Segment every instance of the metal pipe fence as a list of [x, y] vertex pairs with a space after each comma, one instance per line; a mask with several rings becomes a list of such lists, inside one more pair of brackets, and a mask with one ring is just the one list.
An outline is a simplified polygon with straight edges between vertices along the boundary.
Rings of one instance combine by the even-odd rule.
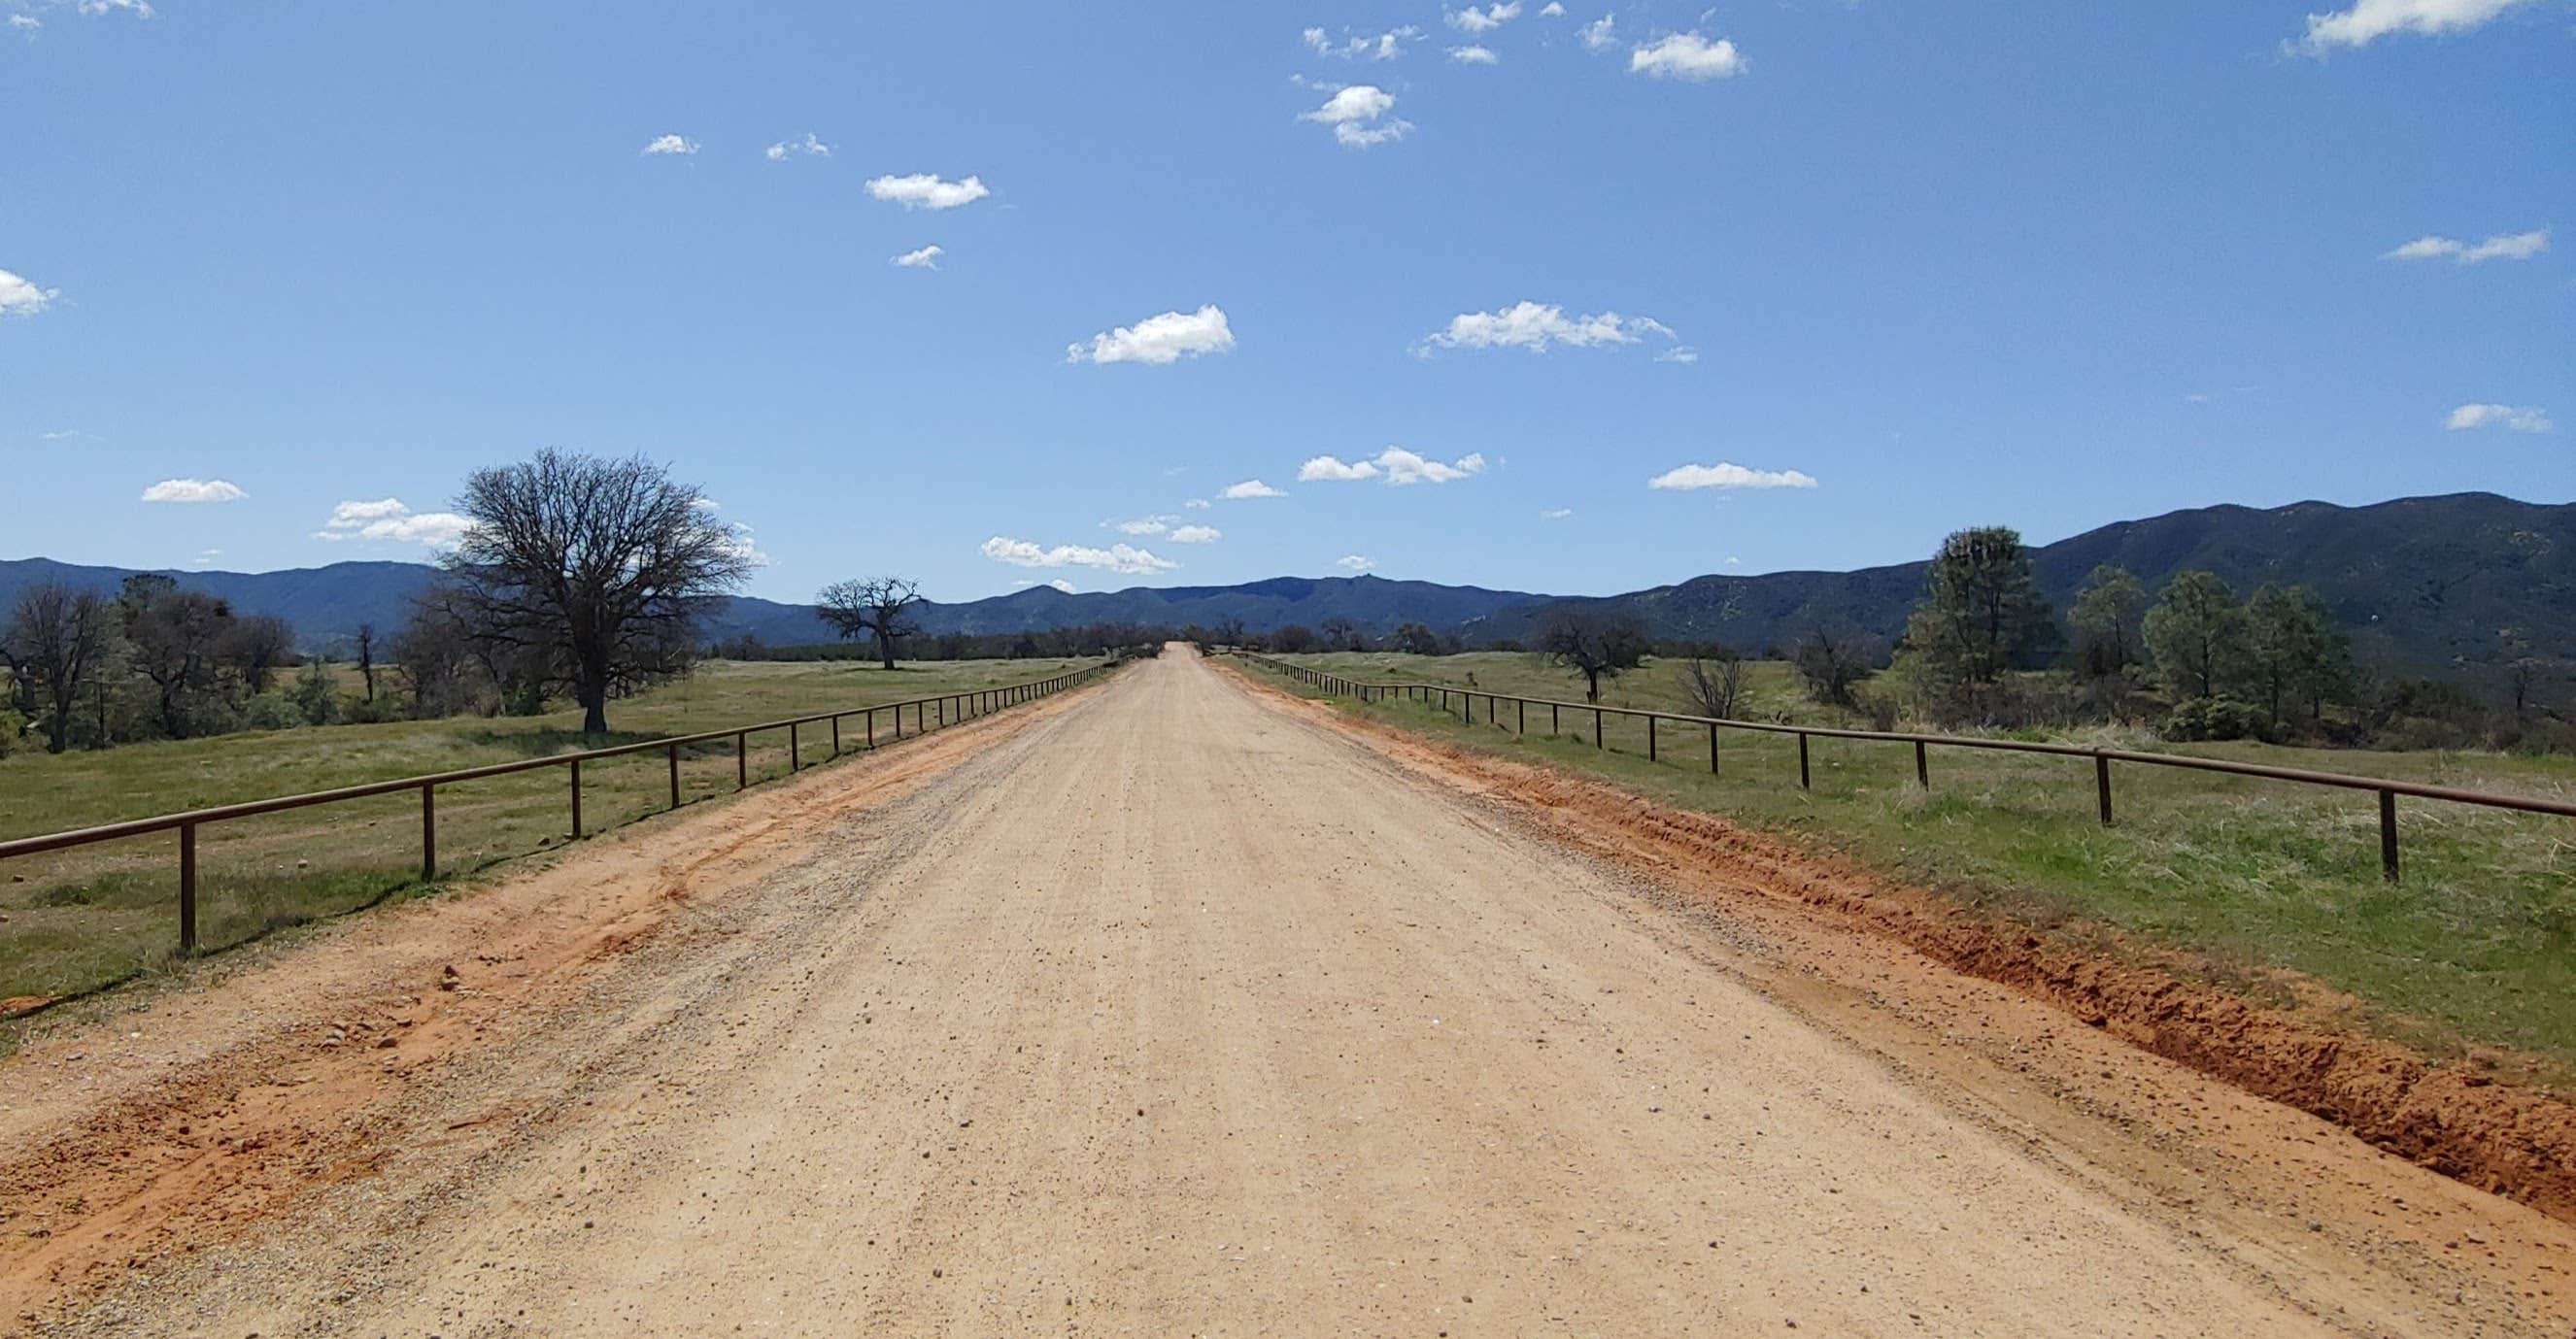
[[866, 750], [876, 749], [875, 728], [879, 712], [892, 719], [894, 740], [903, 737], [902, 710], [913, 708], [916, 735], [1051, 696], [1095, 679], [1125, 664], [1124, 656], [1048, 678], [988, 689], [972, 689], [584, 751], [243, 802], [0, 841], [0, 860], [167, 832], [177, 833], [179, 941], [183, 953], [197, 948], [197, 831], [208, 824], [413, 791], [420, 793], [422, 882], [437, 877], [437, 790], [443, 786], [558, 767], [567, 769], [570, 836], [583, 837], [583, 763], [661, 751], [667, 756], [670, 809], [681, 806], [680, 757], [683, 747], [728, 740], [733, 743], [737, 791], [749, 788], [748, 740], [751, 735], [783, 730], [788, 734], [789, 774], [802, 770], [800, 727], [819, 722], [831, 723], [834, 756], [840, 755], [840, 725], [845, 719], [865, 718]]
[[1520, 732], [1527, 733], [1527, 708], [1540, 705], [1550, 709], [1550, 734], [1560, 733], [1561, 710], [1592, 713], [1592, 743], [1605, 749], [1604, 722], [1610, 716], [1646, 721], [1649, 761], [1659, 761], [1657, 723], [1707, 727], [1709, 771], [1719, 772], [1721, 729], [1797, 736], [1800, 788], [1812, 789], [1809, 740], [1823, 738], [1911, 744], [1917, 784], [1930, 788], [1929, 751], [1933, 746], [2084, 758], [2092, 760], [2098, 822], [2107, 827], [2114, 821], [2111, 763], [2185, 769], [2376, 793], [2383, 877], [2393, 883], [2401, 875], [2396, 800], [2401, 796], [2528, 813], [2576, 818], [2576, 803], [2389, 779], [2183, 755], [2040, 742], [1904, 732], [1886, 732], [1727, 719], [1497, 693], [1421, 681], [1361, 681], [1239, 649], [1232, 654], [1326, 693], [1372, 701], [1407, 700], [1457, 712], [1462, 723], [1472, 724], [1476, 699], [1485, 698], [1490, 723], [1496, 703], [1514, 703]]

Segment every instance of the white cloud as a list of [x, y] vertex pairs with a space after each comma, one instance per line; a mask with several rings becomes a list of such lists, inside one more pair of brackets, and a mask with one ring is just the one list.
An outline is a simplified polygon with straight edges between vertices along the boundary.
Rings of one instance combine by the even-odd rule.
[[1154, 516], [1115, 522], [1105, 522], [1109, 527], [1129, 535], [1160, 535], [1168, 532], [1173, 516]]
[[1464, 45], [1450, 48], [1448, 54], [1453, 62], [1472, 64], [1491, 65], [1499, 64], [1499, 56], [1489, 48], [1479, 45]]
[[1381, 119], [1396, 105], [1394, 96], [1372, 85], [1353, 85], [1338, 89], [1322, 107], [1300, 115], [1298, 119], [1332, 126], [1337, 141], [1349, 147], [1366, 148], [1399, 139], [1414, 128], [1410, 122], [1394, 118]]
[[924, 173], [901, 176], [881, 176], [867, 181], [865, 189], [875, 199], [899, 203], [908, 209], [922, 208], [943, 210], [967, 205], [991, 194], [978, 176], [970, 176], [961, 181], [948, 181], [934, 174]]
[[1194, 524], [1175, 527], [1168, 536], [1172, 542], [1186, 544], [1202, 544], [1215, 542], [1222, 537], [1222, 531], [1210, 526]]
[[1298, 478], [1302, 482], [1355, 481], [1384, 478], [1389, 485], [1440, 484], [1467, 478], [1482, 472], [1487, 462], [1479, 453], [1471, 453], [1449, 464], [1392, 445], [1370, 460], [1347, 462], [1330, 455], [1316, 456], [1302, 464]]
[[771, 557], [757, 547], [752, 528], [745, 524], [737, 522], [726, 526], [726, 536], [723, 542], [725, 549], [754, 567], [765, 567], [771, 564]]
[[99, 16], [117, 12], [127, 12], [139, 18], [151, 18], [156, 16], [157, 10], [146, 0], [76, 0], [75, 8], [78, 13], [85, 16]]
[[1674, 331], [1649, 317], [1628, 318], [1612, 312], [1568, 318], [1561, 306], [1524, 301], [1504, 310], [1487, 313], [1467, 313], [1455, 316], [1446, 328], [1423, 339], [1415, 353], [1427, 356], [1432, 348], [1488, 349], [1493, 348], [1524, 348], [1536, 354], [1557, 343], [1578, 347], [1636, 343], [1646, 333], [1674, 339]]
[[201, 551], [191, 559], [191, 565], [201, 567], [206, 566], [222, 556], [223, 550], [219, 548], [209, 548]]
[[1379, 61], [1394, 59], [1403, 55], [1403, 43], [1421, 38], [1421, 29], [1407, 25], [1374, 35], [1350, 35], [1345, 28], [1346, 40], [1336, 43], [1322, 27], [1307, 27], [1301, 34], [1302, 41], [1317, 54], [1336, 59], [1365, 59]]
[[1354, 554], [1341, 557], [1336, 560], [1335, 565], [1355, 574], [1363, 574], [1372, 570], [1376, 565], [1374, 558]]
[[2498, 234], [2473, 244], [2437, 235], [2425, 235], [2381, 255], [2381, 259], [2396, 260], [2448, 259], [2463, 265], [2498, 259], [2528, 260], [2548, 250], [2549, 234], [2545, 228], [2516, 234]]
[[1374, 463], [1367, 461], [1345, 462], [1332, 455], [1320, 455], [1304, 462], [1297, 478], [1301, 482], [1365, 480], [1378, 477], [1380, 472]]
[[1566, 13], [1564, 6], [1556, 0], [1551, 0], [1537, 12], [1543, 17], [1564, 17]]
[[1043, 584], [1066, 594], [1078, 593], [1078, 588], [1068, 580], [1059, 578], [1051, 579]]
[[344, 501], [336, 505], [323, 530], [314, 533], [315, 538], [331, 541], [356, 540], [416, 543], [437, 547], [452, 545], [473, 526], [467, 518], [448, 512], [414, 513], [398, 499], [389, 498], [372, 501]]
[[1481, 10], [1472, 5], [1462, 10], [1446, 11], [1446, 20], [1450, 26], [1469, 33], [1481, 33], [1497, 28], [1519, 16], [1523, 8], [1521, 0], [1499, 1]]
[[673, 155], [684, 156], [697, 154], [700, 147], [698, 142], [675, 133], [661, 135], [651, 140], [641, 151], [642, 155], [652, 156]]
[[32, 316], [42, 311], [59, 297], [59, 289], [39, 288], [31, 281], [11, 271], [0, 269], [0, 316]]
[[2491, 403], [2463, 404], [2452, 410], [2445, 420], [2446, 429], [2457, 431], [2499, 427], [2526, 433], [2549, 432], [2554, 426], [2542, 408], [2534, 406], [2513, 406]]
[[764, 151], [765, 158], [773, 162], [780, 162], [791, 156], [831, 157], [832, 147], [822, 141], [810, 130], [801, 139], [774, 143]]
[[246, 496], [245, 491], [230, 482], [218, 479], [173, 478], [154, 483], [142, 492], [140, 500], [147, 503], [220, 503], [238, 500]]
[[1676, 346], [1658, 353], [1654, 359], [1658, 362], [1691, 365], [1699, 361], [1700, 355], [1696, 349], [1690, 346]]
[[23, 33], [32, 40], [34, 34], [43, 27], [42, 20], [30, 14], [13, 13], [8, 16], [8, 26], [13, 30]]
[[1076, 545], [1042, 546], [1029, 541], [994, 535], [982, 544], [979, 551], [990, 561], [1025, 567], [1088, 567], [1128, 574], [1148, 574], [1176, 569], [1180, 565], [1123, 542], [1106, 548]]
[[1814, 477], [1797, 470], [1776, 471], [1751, 469], [1729, 462], [1720, 462], [1713, 465], [1685, 464], [1649, 480], [1648, 486], [1653, 489], [1686, 491], [1709, 488], [1728, 489], [1813, 488], [1819, 485]]
[[2358, 0], [2350, 8], [2326, 14], [2308, 14], [2303, 39], [2285, 46], [2319, 56], [2334, 47], [2360, 47], [2382, 36], [2398, 33], [2434, 35], [2476, 28], [2528, 0]]
[[890, 263], [899, 267], [937, 269], [937, 260], [946, 253], [941, 246], [933, 244], [890, 258]]
[[1612, 15], [1606, 15], [1586, 25], [1580, 31], [1580, 37], [1587, 49], [1595, 51], [1605, 50], [1616, 45], [1615, 20]]
[[1183, 504], [1185, 509], [1198, 510], [1208, 509], [1212, 504], [1206, 499], [1190, 499]]
[[1131, 327], [1121, 327], [1093, 336], [1088, 346], [1078, 342], [1067, 347], [1067, 362], [1102, 364], [1128, 361], [1165, 366], [1185, 357], [1232, 351], [1235, 341], [1225, 312], [1211, 303], [1192, 313], [1173, 311], [1146, 318]]
[[1653, 77], [1704, 81], [1736, 75], [1746, 67], [1743, 59], [1732, 41], [1722, 38], [1712, 42], [1695, 32], [1670, 34], [1653, 43], [1632, 48], [1629, 70]]
[[1571, 517], [1575, 512], [1570, 508], [1553, 508], [1544, 510], [1539, 513], [1539, 519], [1548, 521], [1561, 520]]
[[1283, 497], [1284, 491], [1272, 487], [1258, 479], [1250, 479], [1228, 486], [1219, 493], [1220, 498], [1228, 500], [1240, 500]]

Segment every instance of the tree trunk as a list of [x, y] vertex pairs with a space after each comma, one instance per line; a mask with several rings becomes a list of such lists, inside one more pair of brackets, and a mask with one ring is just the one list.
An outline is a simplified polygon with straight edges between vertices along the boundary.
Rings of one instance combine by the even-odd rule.
[[584, 723], [582, 729], [585, 734], [602, 734], [608, 730], [604, 711], [605, 683], [583, 683], [577, 691], [577, 698], [584, 711]]
[[883, 670], [890, 671], [896, 669], [896, 657], [893, 643], [887, 639], [880, 637], [877, 642]]

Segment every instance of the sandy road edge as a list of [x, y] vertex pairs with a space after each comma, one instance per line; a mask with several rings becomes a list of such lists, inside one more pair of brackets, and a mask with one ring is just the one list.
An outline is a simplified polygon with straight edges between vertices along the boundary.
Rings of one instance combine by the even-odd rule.
[[125, 1010], [111, 991], [0, 1062], [0, 1334], [74, 1304], [133, 1269], [226, 1240], [318, 1188], [370, 1174], [408, 1130], [397, 1115], [412, 1077], [526, 1035], [639, 946], [689, 920], [692, 904], [742, 893], [817, 846], [821, 826], [890, 805], [974, 757], [1079, 704], [1113, 679], [815, 768], [760, 788], [628, 825], [537, 859], [482, 873], [455, 891], [335, 921], [245, 967], [141, 995]]
[[1852, 862], [1813, 854], [1708, 813], [1668, 806], [1602, 781], [1440, 740], [1289, 692], [1224, 660], [1216, 662], [1259, 698], [1301, 712], [1416, 769], [1512, 806], [1561, 839], [1662, 880], [1723, 897], [1789, 901], [1908, 947], [1954, 970], [2010, 987], [2145, 1050], [2265, 1098], [2328, 1120], [2381, 1149], [2480, 1189], [2529, 1205], [2562, 1222], [2576, 1223], [2576, 1104], [2465, 1068], [2437, 1065], [2395, 1043], [2256, 1003], [2232, 992], [2045, 937], [2031, 927], [1969, 909], [1934, 892], [1890, 883]]

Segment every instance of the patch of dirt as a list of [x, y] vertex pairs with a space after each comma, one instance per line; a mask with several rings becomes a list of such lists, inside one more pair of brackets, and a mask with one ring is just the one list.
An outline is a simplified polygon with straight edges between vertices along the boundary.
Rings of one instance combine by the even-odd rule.
[[331, 924], [310, 941], [207, 960], [183, 986], [152, 996], [110, 991], [49, 1014], [0, 1075], [0, 1333], [175, 1253], [216, 1245], [320, 1188], [369, 1175], [391, 1147], [441, 1135], [409, 1124], [406, 1091], [429, 1070], [539, 1033], [547, 1019], [633, 948], [687, 921], [693, 900], [729, 896], [807, 852], [834, 822], [894, 801], [948, 768], [1062, 710], [1079, 692], [889, 745], [723, 801], [699, 804], [517, 863], [464, 894], [433, 897]]
[[1733, 898], [1785, 899], [1903, 944], [1950, 968], [2014, 988], [2142, 1049], [2335, 1123], [2379, 1148], [2480, 1189], [2524, 1203], [2562, 1221], [2576, 1223], [2576, 1105], [2489, 1073], [2486, 1065], [2439, 1065], [2400, 1045], [2041, 933], [2028, 926], [1971, 910], [1937, 893], [1892, 883], [1851, 862], [1806, 851], [1715, 816], [1656, 803], [1610, 784], [1440, 741], [1332, 708], [1236, 671], [1240, 679], [1283, 705], [1294, 705], [1404, 761], [1516, 807], [1560, 839], [1673, 882]]

